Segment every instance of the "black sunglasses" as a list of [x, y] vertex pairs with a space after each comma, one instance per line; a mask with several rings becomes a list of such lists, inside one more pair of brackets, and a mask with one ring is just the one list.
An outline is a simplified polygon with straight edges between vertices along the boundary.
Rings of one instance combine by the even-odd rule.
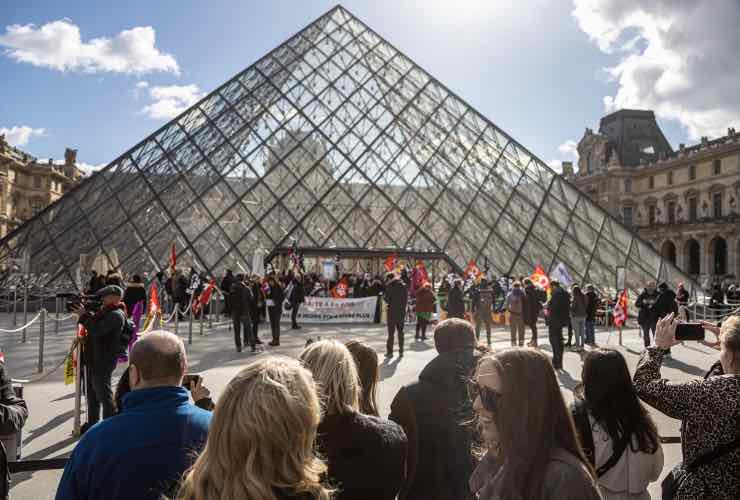
[[491, 412], [495, 412], [499, 409], [502, 396], [499, 392], [495, 391], [484, 386], [473, 380], [468, 383], [468, 391], [470, 399], [473, 403], [479, 396], [485, 409]]

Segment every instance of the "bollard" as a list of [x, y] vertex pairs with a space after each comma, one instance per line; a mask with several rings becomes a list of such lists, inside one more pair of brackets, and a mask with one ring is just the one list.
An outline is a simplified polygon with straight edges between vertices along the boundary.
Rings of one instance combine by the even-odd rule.
[[208, 328], [211, 329], [213, 328], [213, 323], [214, 309], [213, 304], [214, 306], [214, 300], [213, 294], [212, 294], [209, 299], [209, 309], [208, 324]]
[[199, 332], [200, 336], [204, 336], [204, 306], [201, 306], [200, 310], [199, 311]]
[[59, 297], [55, 297], [55, 312], [56, 310], [55, 317], [55, 336], [58, 335], [59, 331], [60, 320], [59, 319], [59, 308], [60, 302]]
[[47, 311], [43, 307], [40, 312], [39, 335], [38, 367], [38, 373], [42, 373], [44, 368], [44, 351], [45, 329], [45, 323]]
[[178, 335], [179, 327], [179, 304], [175, 304], [174, 313], [174, 322], [175, 320], [174, 328], [174, 332], [177, 336]]
[[17, 326], [17, 285], [13, 287], [13, 326]]
[[24, 344], [27, 340], [27, 333], [28, 311], [28, 289], [27, 284], [24, 280], [23, 308], [23, 319], [24, 327], [22, 331], [22, 341]]
[[192, 306], [192, 302], [189, 307], [189, 311], [188, 338], [188, 344], [192, 344], [193, 327], [192, 323], [193, 317]]

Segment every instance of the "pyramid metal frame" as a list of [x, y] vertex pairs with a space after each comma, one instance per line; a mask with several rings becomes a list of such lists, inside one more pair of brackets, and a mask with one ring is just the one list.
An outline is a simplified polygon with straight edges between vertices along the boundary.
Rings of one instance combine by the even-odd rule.
[[30, 256], [31, 271], [44, 277], [45, 284], [79, 283], [80, 255], [102, 256], [109, 265], [131, 273], [164, 269], [171, 244], [176, 243], [181, 263], [214, 275], [226, 267], [249, 271], [253, 249], [262, 246], [272, 253], [297, 238], [300, 246], [323, 248], [341, 247], [387, 251], [412, 249], [446, 254], [456, 267], [486, 257], [497, 274], [528, 275], [536, 264], [550, 270], [563, 261], [577, 281], [589, 281], [604, 289], [614, 287], [617, 265], [627, 268], [627, 286], [637, 289], [647, 280], [694, 282], [543, 162], [341, 6], [336, 6], [89, 178], [0, 241], [0, 265], [24, 254]]

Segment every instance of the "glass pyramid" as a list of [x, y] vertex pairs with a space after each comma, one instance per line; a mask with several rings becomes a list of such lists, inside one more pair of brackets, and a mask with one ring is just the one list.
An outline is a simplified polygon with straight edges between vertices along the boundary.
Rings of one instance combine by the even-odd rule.
[[550, 271], [562, 261], [576, 281], [589, 281], [604, 289], [615, 288], [617, 266], [625, 266], [628, 287], [641, 287], [646, 280], [692, 281], [499, 128], [342, 7], [338, 5], [108, 165], [0, 242], [0, 265], [27, 255], [31, 272], [47, 285], [77, 284], [96, 259], [127, 274], [165, 269], [173, 243], [178, 250], [178, 267], [191, 267], [218, 276], [227, 268], [250, 273], [253, 253], [259, 246], [272, 254], [297, 239], [299, 247], [326, 249], [366, 249], [388, 254], [405, 249], [443, 253], [453, 269], [461, 270], [470, 260], [487, 261], [495, 274], [530, 275], [537, 264]]

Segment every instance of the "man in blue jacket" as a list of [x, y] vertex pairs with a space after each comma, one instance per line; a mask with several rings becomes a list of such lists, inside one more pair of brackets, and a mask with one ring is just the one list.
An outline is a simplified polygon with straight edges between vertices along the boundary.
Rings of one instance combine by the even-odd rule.
[[130, 355], [129, 377], [132, 391], [123, 397], [123, 408], [118, 415], [100, 422], [86, 432], [75, 448], [66, 466], [56, 494], [56, 500], [109, 499], [159, 499], [163, 495], [172, 496], [183, 473], [190, 467], [205, 444], [212, 414], [191, 404], [187, 390], [180, 385], [188, 367], [184, 345], [178, 337], [168, 332], [149, 332], [136, 342]]

